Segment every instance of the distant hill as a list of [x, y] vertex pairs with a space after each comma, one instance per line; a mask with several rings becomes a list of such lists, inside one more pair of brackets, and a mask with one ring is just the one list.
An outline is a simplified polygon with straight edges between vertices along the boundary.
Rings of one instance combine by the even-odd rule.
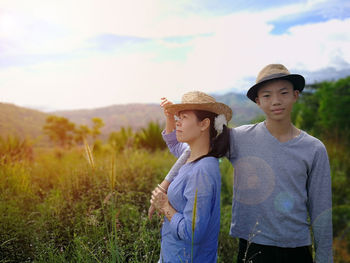
[[135, 130], [139, 129], [146, 126], [148, 122], [153, 121], [157, 121], [160, 123], [164, 122], [164, 119], [162, 110], [158, 104], [126, 104], [124, 105], [116, 105], [105, 107], [93, 109], [78, 110], [64, 111], [59, 111], [53, 112], [50, 114], [66, 117], [71, 121], [79, 125], [85, 125], [92, 126], [91, 120], [94, 116], [100, 118], [104, 121], [105, 125], [101, 130], [102, 135], [108, 136], [111, 132], [120, 130], [121, 127], [131, 127]]
[[[47, 113], [6, 103], [0, 103], [0, 136], [5, 137], [9, 134], [17, 135], [21, 137], [29, 137], [45, 141], [48, 141], [47, 137], [43, 133], [42, 128], [45, 123], [46, 117], [50, 115], [56, 115], [65, 117], [78, 125], [85, 125], [92, 126], [91, 120], [94, 116], [100, 118], [104, 121], [105, 125], [101, 130], [102, 134], [102, 139], [106, 139], [111, 132], [117, 131], [122, 127], [132, 127], [135, 131], [146, 126], [149, 121], [157, 121], [163, 124], [164, 118], [162, 110], [158, 104], [135, 104], [115, 105], [93, 109], [72, 110], [66, 111], [59, 111]], [[228, 104], [233, 110], [233, 121], [234, 125], [239, 125], [248, 123], [258, 115], [262, 114], [258, 107], [249, 101], [243, 94], [229, 93], [222, 95], [213, 95], [218, 101]]]
[[[78, 124], [91, 125], [91, 118], [96, 117], [103, 119], [106, 125], [102, 130], [102, 134], [108, 134], [113, 131], [119, 130], [120, 128], [129, 126], [136, 130], [146, 126], [149, 121], [157, 121], [163, 124], [164, 120], [163, 111], [158, 104], [128, 104], [124, 105], [116, 105], [100, 108], [85, 110], [57, 111], [51, 114], [62, 116], [68, 118], [73, 122]], [[233, 117], [232, 122], [236, 125], [246, 124], [263, 112], [243, 94], [232, 93], [228, 93], [223, 95], [218, 95], [212, 94], [216, 99], [216, 100], [224, 103], [230, 106], [233, 111]]]
[[28, 137], [38, 139], [40, 140], [42, 136], [43, 138], [42, 128], [48, 115], [45, 113], [36, 110], [20, 107], [13, 104], [5, 103], [0, 103], [0, 136], [5, 137], [9, 135], [15, 135], [22, 138]]
[[244, 94], [240, 94], [231, 92], [232, 93], [228, 93], [221, 95], [213, 95], [216, 99], [218, 101], [226, 104], [232, 108], [233, 114], [232, 121], [235, 126], [237, 126], [245, 124], [249, 124], [251, 120], [255, 118], [260, 115], [263, 115], [263, 113], [258, 106], [247, 98]]

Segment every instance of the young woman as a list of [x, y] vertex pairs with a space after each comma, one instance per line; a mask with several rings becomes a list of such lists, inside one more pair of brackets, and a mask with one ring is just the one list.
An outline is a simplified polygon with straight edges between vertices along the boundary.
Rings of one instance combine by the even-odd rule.
[[[165, 185], [159, 185], [152, 193], [151, 204], [158, 212], [165, 216], [161, 234], [162, 236], [160, 262], [216, 262], [217, 256], [218, 238], [220, 227], [220, 198], [221, 182], [218, 158], [224, 156], [229, 146], [229, 133], [226, 125], [232, 116], [232, 111], [227, 105], [216, 102], [214, 98], [202, 92], [187, 92], [182, 98], [182, 104], [172, 104], [164, 98], [162, 104], [167, 118], [166, 129], [163, 133], [163, 137], [172, 153], [178, 157], [185, 151], [190, 152], [186, 163], [180, 168], [176, 177]], [[178, 118], [175, 122], [174, 115]]]

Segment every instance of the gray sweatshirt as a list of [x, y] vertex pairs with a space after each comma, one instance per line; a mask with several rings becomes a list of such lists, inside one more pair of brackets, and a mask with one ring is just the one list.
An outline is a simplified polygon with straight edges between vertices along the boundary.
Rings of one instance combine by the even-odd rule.
[[282, 143], [270, 134], [263, 122], [253, 125], [245, 125], [230, 130], [230, 152], [228, 156], [234, 168], [234, 190], [232, 208], [232, 219], [230, 231], [230, 235], [260, 244], [283, 247], [293, 247], [311, 245], [310, 230], [311, 225], [313, 232], [317, 263], [326, 262], [333, 262], [332, 251], [332, 203], [330, 170], [328, 156], [325, 147], [321, 141], [303, 131], [296, 137], [289, 141]]

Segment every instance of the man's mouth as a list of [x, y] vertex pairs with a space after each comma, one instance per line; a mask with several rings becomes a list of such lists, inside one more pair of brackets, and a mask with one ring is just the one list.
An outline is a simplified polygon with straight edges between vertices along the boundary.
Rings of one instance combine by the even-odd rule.
[[285, 110], [283, 108], [279, 108], [277, 109], [273, 109], [272, 112], [276, 114], [279, 114], [283, 112]]

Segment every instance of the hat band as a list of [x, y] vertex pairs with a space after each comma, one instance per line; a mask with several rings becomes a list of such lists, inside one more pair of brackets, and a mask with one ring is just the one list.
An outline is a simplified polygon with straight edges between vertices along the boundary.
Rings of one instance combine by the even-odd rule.
[[260, 83], [264, 81], [278, 78], [287, 76], [290, 74], [282, 73], [278, 73], [270, 75], [269, 75], [259, 80], [260, 81], [256, 83]]

